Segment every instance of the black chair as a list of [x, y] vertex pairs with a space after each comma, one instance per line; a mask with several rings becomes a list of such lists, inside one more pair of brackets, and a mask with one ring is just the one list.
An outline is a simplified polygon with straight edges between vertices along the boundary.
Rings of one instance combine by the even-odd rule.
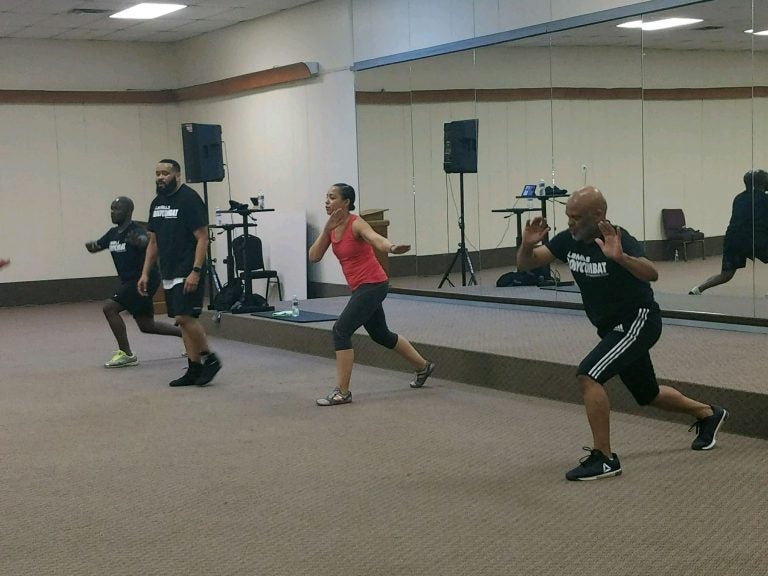
[[662, 209], [661, 213], [662, 219], [662, 223], [666, 239], [672, 247], [678, 246], [682, 247], [684, 260], [687, 261], [687, 247], [689, 244], [698, 243], [701, 249], [701, 257], [705, 260], [705, 249], [704, 234], [698, 230], [687, 227], [683, 209]]
[[249, 269], [249, 275], [251, 279], [263, 279], [267, 281], [265, 298], [268, 302], [270, 285], [273, 280], [277, 283], [279, 299], [283, 300], [282, 290], [280, 280], [277, 271], [264, 269], [264, 262], [262, 244], [261, 240], [256, 236], [248, 234], [236, 237], [232, 242], [232, 251], [235, 261], [235, 267], [240, 278], [245, 279], [244, 260], [245, 260]]

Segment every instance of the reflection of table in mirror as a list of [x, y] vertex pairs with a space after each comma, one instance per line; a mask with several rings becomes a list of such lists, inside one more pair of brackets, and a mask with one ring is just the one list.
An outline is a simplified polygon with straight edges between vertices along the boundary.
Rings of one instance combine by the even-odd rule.
[[527, 207], [523, 208], [515, 208], [495, 209], [490, 211], [493, 213], [509, 213], [510, 215], [514, 214], [516, 217], [517, 230], [516, 237], [516, 248], [519, 248], [522, 242], [522, 214], [529, 212], [541, 212], [540, 208]]
[[[552, 195], [537, 196], [533, 198], [520, 196], [515, 197], [519, 199], [524, 199], [528, 202], [529, 206], [525, 207], [516, 207], [490, 210], [494, 213], [505, 213], [514, 214], [516, 218], [517, 229], [516, 240], [516, 249], [519, 249], [522, 243], [522, 214], [532, 212], [541, 212], [542, 218], [547, 219], [547, 201], [554, 201], [559, 198], [566, 198], [569, 194], [558, 194]], [[553, 278], [550, 266], [546, 265], [540, 269], [532, 270], [533, 273], [539, 270], [548, 281], [544, 286], [555, 285], [565, 286], [575, 284], [571, 281], [562, 282]], [[536, 207], [530, 206], [534, 200], [540, 200], [540, 206]], [[545, 242], [549, 240], [549, 234], [547, 233], [544, 238]]]
[[[547, 204], [549, 201], [554, 202], [561, 198], [565, 198], [571, 195], [567, 194], [552, 194], [540, 196], [535, 196], [533, 199], [531, 198], [520, 196], [515, 197], [519, 199], [534, 200], [540, 200], [540, 207], [535, 209], [530, 210], [540, 211], [543, 219], [547, 220]], [[545, 241], [549, 239], [548, 233], [545, 237]], [[518, 216], [518, 223], [520, 222], [520, 218]]]

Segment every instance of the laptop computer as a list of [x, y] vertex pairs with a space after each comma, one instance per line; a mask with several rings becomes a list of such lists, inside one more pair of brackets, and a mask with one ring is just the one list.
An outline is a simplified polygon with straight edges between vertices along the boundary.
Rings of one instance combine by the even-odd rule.
[[532, 198], [536, 196], [536, 188], [537, 188], [536, 184], [526, 184], [523, 189], [520, 195], [521, 198]]

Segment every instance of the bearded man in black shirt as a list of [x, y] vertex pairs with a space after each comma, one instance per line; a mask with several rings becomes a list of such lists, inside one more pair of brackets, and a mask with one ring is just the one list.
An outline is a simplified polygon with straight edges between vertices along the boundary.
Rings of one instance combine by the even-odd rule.
[[180, 326], [188, 358], [188, 368], [184, 375], [170, 382], [169, 386], [208, 385], [222, 366], [216, 354], [210, 351], [205, 331], [198, 319], [201, 312], [204, 295], [204, 284], [201, 280], [204, 274], [208, 243], [208, 218], [207, 209], [201, 198], [194, 190], [182, 183], [180, 165], [173, 159], [162, 159], [155, 169], [157, 195], [151, 204], [148, 223], [149, 239], [142, 274], [138, 282], [139, 292], [146, 293], [152, 266], [159, 261], [168, 314]]
[[127, 336], [126, 326], [120, 314], [126, 310], [133, 316], [140, 330], [145, 333], [181, 337], [181, 331], [174, 325], [154, 322], [154, 310], [152, 298], [159, 285], [160, 279], [156, 267], [151, 269], [148, 280], [146, 294], [139, 294], [137, 287], [137, 282], [142, 272], [148, 240], [146, 231], [132, 220], [134, 205], [130, 198], [122, 196], [112, 201], [110, 209], [112, 223], [116, 225], [97, 240], [84, 244], [90, 254], [109, 249], [120, 281], [110, 299], [103, 304], [103, 312], [118, 344], [118, 349], [104, 365], [108, 368], [115, 368], [133, 366], [139, 363], [137, 356], [132, 352]]
[[618, 455], [612, 451], [610, 441], [610, 402], [603, 384], [617, 374], [640, 405], [652, 405], [661, 409], [687, 414], [696, 419], [697, 436], [690, 447], [695, 450], [709, 450], [715, 446], [717, 432], [729, 413], [721, 407], [707, 405], [687, 397], [674, 388], [658, 385], [649, 352], [661, 334], [661, 315], [649, 283], [658, 279], [657, 269], [645, 256], [641, 244], [628, 233], [606, 220], [607, 204], [598, 188], [586, 187], [572, 194], [567, 203], [568, 230], [559, 233], [543, 245], [537, 245], [545, 239], [549, 230], [545, 220], [540, 217], [527, 221], [523, 234], [522, 244], [517, 253], [517, 266], [520, 271], [548, 265], [556, 258], [567, 263], [581, 292], [586, 314], [595, 327], [601, 340], [579, 365], [577, 376], [593, 438], [593, 447], [579, 465], [566, 473], [567, 480], [589, 480], [620, 475], [622, 470]]

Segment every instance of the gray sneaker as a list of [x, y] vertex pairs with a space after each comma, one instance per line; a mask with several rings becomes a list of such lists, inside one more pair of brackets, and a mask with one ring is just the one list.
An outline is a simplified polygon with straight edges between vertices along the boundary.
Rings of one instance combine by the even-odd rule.
[[435, 368], [435, 364], [428, 360], [425, 367], [415, 373], [414, 380], [410, 383], [410, 387], [415, 388], [419, 388], [423, 386], [429, 377], [433, 372]]
[[316, 400], [317, 405], [322, 406], [330, 406], [348, 403], [352, 401], [351, 391], [349, 391], [345, 394], [342, 394], [338, 388], [334, 388], [334, 389], [330, 394], [325, 397]]

